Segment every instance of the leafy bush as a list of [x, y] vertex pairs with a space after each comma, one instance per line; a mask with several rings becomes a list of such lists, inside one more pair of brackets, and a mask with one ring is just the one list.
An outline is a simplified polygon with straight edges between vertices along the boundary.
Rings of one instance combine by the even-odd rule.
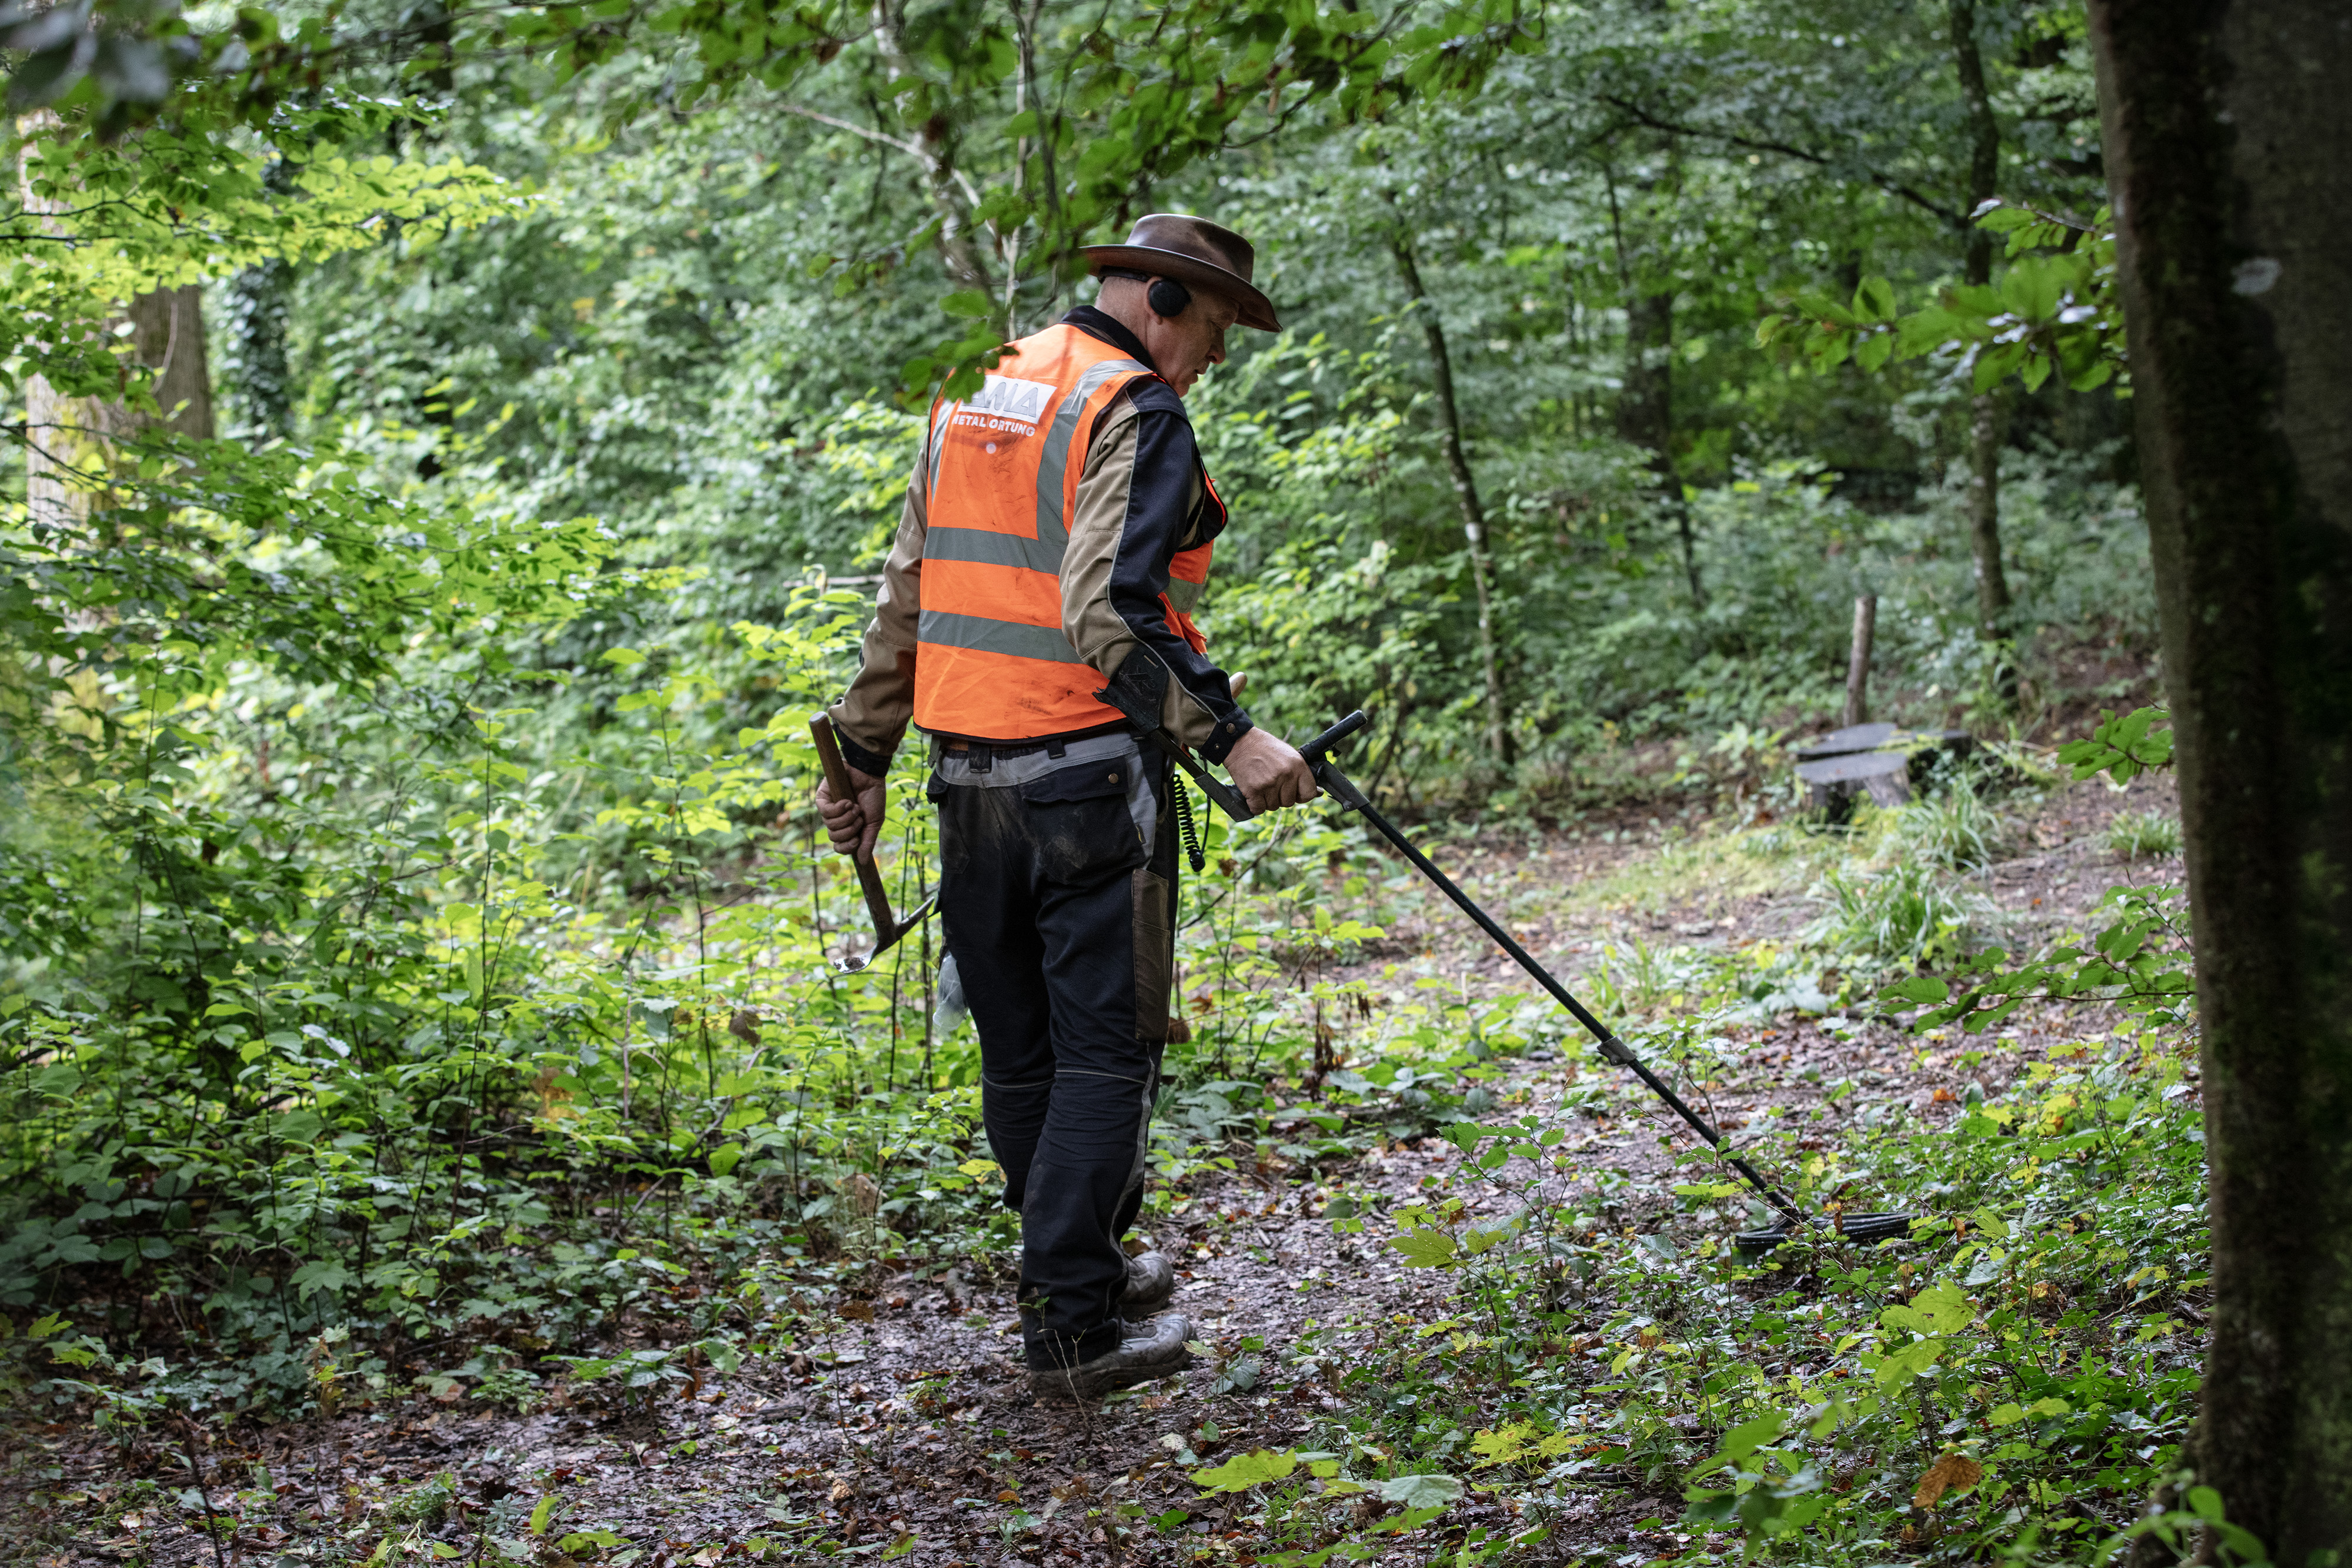
[[[1448, 1271], [1459, 1283], [1436, 1322], [1399, 1322], [1373, 1360], [1348, 1376], [1364, 1404], [1307, 1438], [1333, 1459], [1379, 1452], [1392, 1473], [1466, 1469], [1542, 1520], [1545, 1498], [1594, 1481], [1682, 1490], [1685, 1529], [1727, 1532], [1753, 1554], [1777, 1546], [1796, 1562], [1856, 1568], [1930, 1546], [1957, 1559], [2032, 1542], [2070, 1561], [2115, 1547], [2153, 1486], [2170, 1478], [2193, 1412], [2206, 1249], [2200, 1115], [2177, 1038], [2133, 1024], [2053, 1048], [1997, 1094], [1971, 1086], [1956, 1120], [1936, 1128], [1897, 1107], [1868, 1107], [1822, 1153], [1824, 1111], [1768, 1120], [1745, 1150], [1804, 1206], [1906, 1207], [1920, 1216], [1907, 1239], [1862, 1246], [1821, 1225], [1756, 1258], [1722, 1246], [1726, 1223], [1764, 1218], [1753, 1193], [1702, 1145], [1681, 1154], [1672, 1210], [1627, 1224], [1606, 1176], [1570, 1156], [1575, 1111], [1447, 1127], [1465, 1158], [1461, 1176], [1432, 1177], [1427, 1199], [1390, 1209], [1388, 1247], [1406, 1267]], [[1334, 1228], [1362, 1234], [1384, 1220], [1351, 1213]], [[1476, 1218], [1464, 1200], [1467, 1180], [1490, 1189]], [[1950, 1066], [1972, 1071], [1988, 1053], [1953, 1051]], [[1717, 1560], [1714, 1543], [1692, 1542], [1695, 1560]], [[1737, 994], [1727, 973], [1708, 992]]]

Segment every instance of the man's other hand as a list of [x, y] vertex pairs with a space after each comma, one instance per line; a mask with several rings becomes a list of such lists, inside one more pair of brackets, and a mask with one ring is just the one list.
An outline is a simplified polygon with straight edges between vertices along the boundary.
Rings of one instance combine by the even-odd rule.
[[1244, 734], [1228, 753], [1224, 766], [1254, 813], [1297, 805], [1312, 799], [1319, 793], [1309, 767], [1298, 750], [1263, 728], [1252, 728]]
[[833, 797], [830, 782], [820, 782], [815, 800], [833, 845], [839, 853], [871, 859], [885, 813], [885, 780], [851, 768], [847, 770], [853, 792], [852, 798], [843, 801]]

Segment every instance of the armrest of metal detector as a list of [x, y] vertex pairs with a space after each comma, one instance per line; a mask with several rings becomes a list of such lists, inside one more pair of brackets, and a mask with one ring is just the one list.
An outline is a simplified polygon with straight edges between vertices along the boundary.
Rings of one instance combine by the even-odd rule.
[[1238, 790], [1213, 778], [1162, 726], [1160, 719], [1170, 674], [1155, 656], [1139, 645], [1124, 661], [1106, 686], [1094, 694], [1097, 699], [1118, 710], [1135, 729], [1139, 738], [1161, 751], [1184, 770], [1233, 821], [1247, 821], [1255, 814]]

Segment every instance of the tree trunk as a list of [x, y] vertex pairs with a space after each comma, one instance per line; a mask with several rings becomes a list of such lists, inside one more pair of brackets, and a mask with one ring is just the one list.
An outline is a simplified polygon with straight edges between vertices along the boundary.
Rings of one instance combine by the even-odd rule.
[[1874, 624], [1877, 595], [1865, 593], [1854, 601], [1845, 703], [1842, 719], [1842, 727], [1852, 727], [1866, 723], [1868, 716], [1867, 683], [1874, 637]]
[[[940, 219], [938, 241], [950, 271], [963, 286], [992, 298], [996, 291], [986, 264], [971, 237], [972, 209], [978, 205], [978, 193], [960, 175], [954, 165], [951, 145], [932, 136], [929, 126], [917, 128], [906, 141], [894, 143], [916, 157], [924, 168], [931, 203]], [[888, 82], [918, 73], [904, 43], [904, 13], [902, 0], [877, 0], [873, 12], [877, 38]]]
[[[227, 433], [257, 444], [292, 434], [290, 375], [286, 349], [286, 330], [294, 281], [294, 267], [282, 257], [270, 257], [242, 269], [226, 281], [220, 302], [228, 339], [217, 370], [227, 392]], [[283, 195], [293, 192], [296, 165], [282, 156], [271, 162], [264, 176], [265, 189]]]
[[2090, 10], [2128, 322], [2134, 398], [2193, 897], [2212, 1245], [2212, 1336], [2192, 1461], [2235, 1521], [2260, 1536], [2281, 1568], [2302, 1568], [2352, 1544], [2352, 37], [2340, 0], [2092, 0]]
[[[26, 471], [28, 513], [34, 523], [79, 533], [99, 503], [118, 440], [156, 422], [113, 401], [63, 396], [44, 378], [35, 374], [26, 380]], [[132, 300], [128, 315], [132, 358], [159, 372], [152, 386], [164, 427], [203, 440], [214, 435], [213, 402], [203, 320], [201, 285], [143, 293]], [[20, 121], [19, 196], [28, 213], [56, 212], [58, 205], [34, 194], [25, 162], [43, 132], [58, 128], [57, 116], [44, 110]]]
[[1616, 430], [1621, 439], [1652, 452], [1651, 466], [1664, 504], [1675, 522], [1688, 590], [1695, 605], [1704, 606], [1705, 597], [1696, 560], [1693, 525], [1673, 455], [1672, 379], [1675, 288], [1649, 287], [1647, 278], [1641, 281], [1625, 239], [1612, 177], [1609, 183], [1612, 229], [1626, 315], [1623, 371], [1616, 412]]
[[[1989, 392], [1971, 398], [1969, 479], [1968, 516], [1980, 636], [1990, 639], [2001, 635], [2011, 601], [2002, 564], [1999, 526], [2000, 456], [2002, 424], [1997, 394]], [[1948, 0], [1949, 34], [1967, 121], [1970, 156], [1969, 180], [1970, 213], [1996, 195], [1999, 173], [2000, 131], [1990, 103], [1977, 33], [1975, 0]], [[1967, 284], [1979, 287], [1990, 282], [1993, 235], [1971, 224], [1965, 232], [1964, 268]]]
[[1447, 346], [1441, 323], [1424, 291], [1411, 248], [1401, 231], [1391, 236], [1391, 246], [1407, 294], [1423, 327], [1439, 407], [1441, 444], [1460, 511], [1476, 595], [1478, 644], [1486, 687], [1488, 751], [1505, 766], [1515, 760], [1515, 751], [1501, 684], [1493, 621], [1492, 575], [1483, 509], [1465, 449]]
[[1970, 470], [1967, 507], [1973, 580], [1975, 584], [1979, 634], [1988, 640], [2000, 636], [2011, 601], [2004, 572], [1998, 517], [2001, 419], [1998, 393], [1987, 392], [1971, 399], [1970, 438]]

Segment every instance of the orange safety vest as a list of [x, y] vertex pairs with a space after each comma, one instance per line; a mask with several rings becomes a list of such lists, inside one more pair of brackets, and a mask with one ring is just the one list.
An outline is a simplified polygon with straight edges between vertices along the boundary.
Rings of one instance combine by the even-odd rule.
[[[1000, 367], [970, 401], [934, 406], [928, 438], [927, 534], [920, 578], [914, 721], [924, 731], [988, 740], [1023, 740], [1110, 725], [1123, 716], [1093, 695], [1106, 682], [1074, 649], [1064, 633], [1060, 573], [1079, 479], [1099, 416], [1129, 382], [1154, 374], [1139, 361], [1074, 327], [1058, 324], [1009, 346]], [[1162, 601], [1170, 628], [1198, 651], [1207, 644], [1190, 616], [1209, 574], [1211, 543], [1178, 552]]]

